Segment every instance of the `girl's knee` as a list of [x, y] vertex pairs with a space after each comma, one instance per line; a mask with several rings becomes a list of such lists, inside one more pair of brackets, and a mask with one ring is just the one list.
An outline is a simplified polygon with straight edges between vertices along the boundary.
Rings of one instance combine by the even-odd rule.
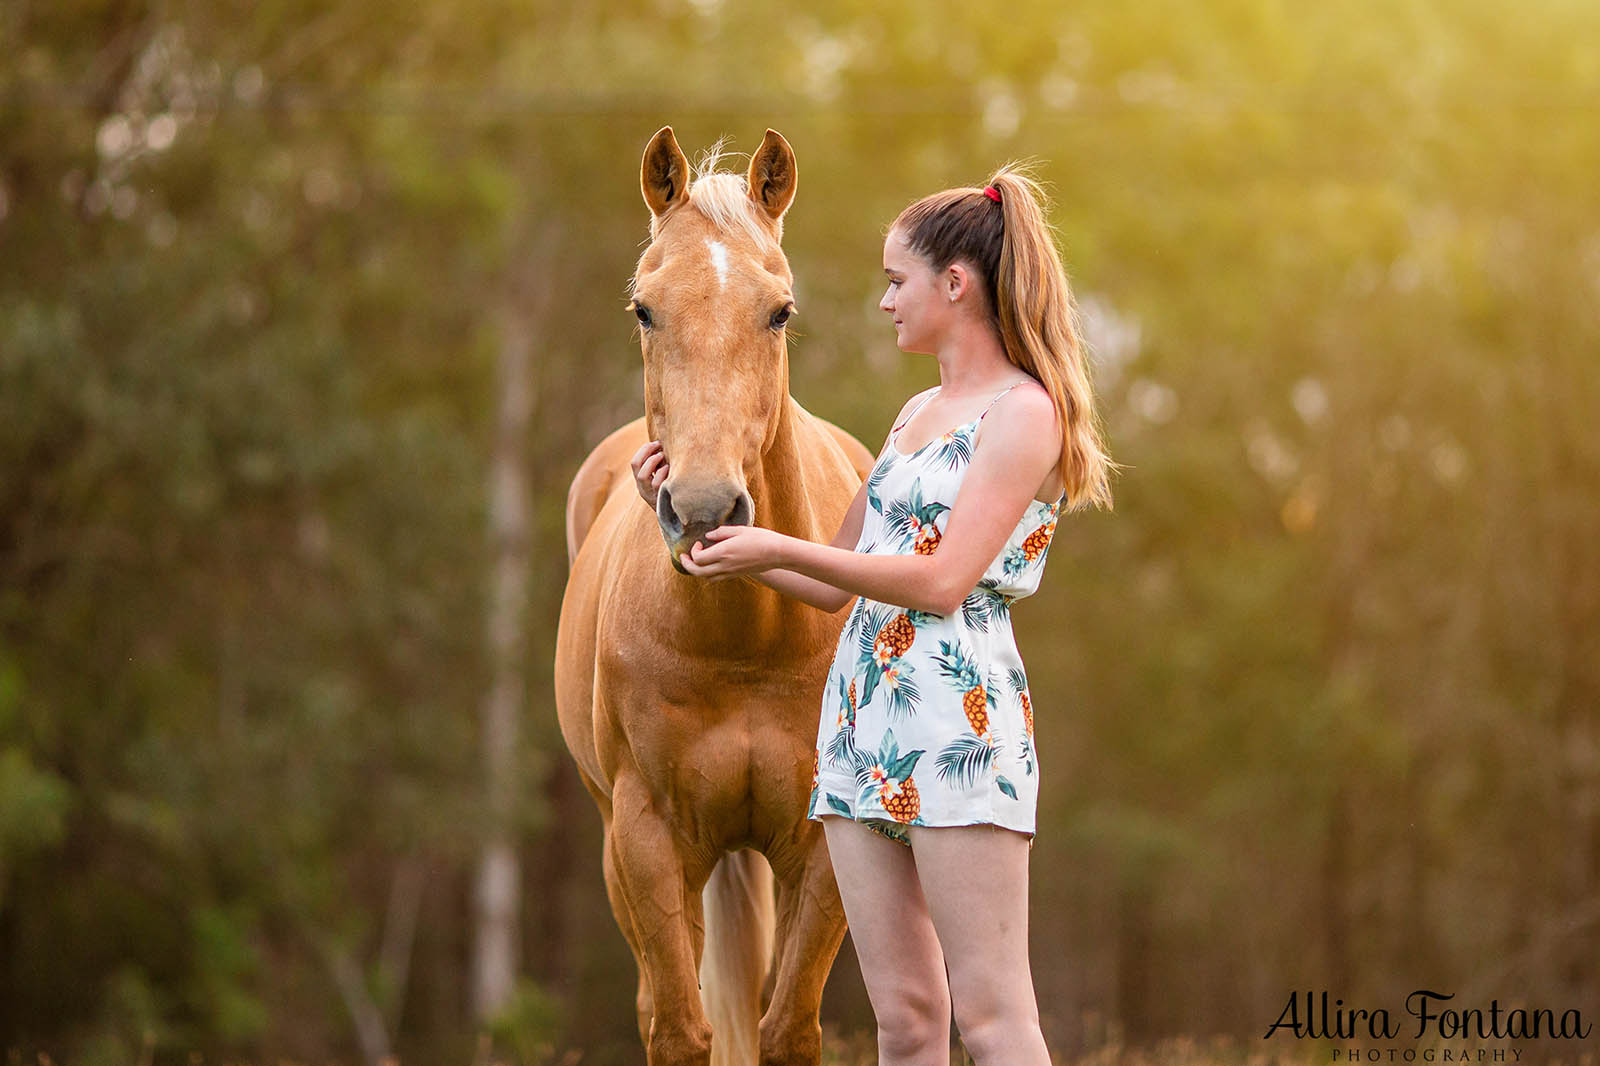
[[976, 1063], [989, 1063], [1011, 1061], [1016, 1058], [1010, 1053], [1018, 1046], [1031, 1046], [1036, 1042], [1043, 1044], [1037, 1011], [1032, 1009], [1005, 1008], [995, 1005], [988, 1009], [957, 1011], [957, 1026], [961, 1041]]
[[915, 1058], [927, 1053], [928, 1049], [948, 1046], [950, 1019], [950, 1004], [947, 988], [904, 988], [882, 1010], [875, 1007], [880, 1057], [898, 1060]]

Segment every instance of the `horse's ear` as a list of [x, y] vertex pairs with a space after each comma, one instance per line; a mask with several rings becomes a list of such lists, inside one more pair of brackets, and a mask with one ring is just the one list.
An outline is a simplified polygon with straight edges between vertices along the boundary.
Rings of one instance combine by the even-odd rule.
[[669, 209], [682, 202], [687, 191], [689, 166], [670, 126], [665, 126], [652, 137], [645, 150], [641, 168], [641, 187], [644, 200], [654, 216], [659, 217]]
[[781, 220], [794, 198], [797, 180], [797, 169], [794, 154], [788, 142], [774, 130], [769, 128], [760, 147], [752, 156], [748, 177], [748, 185], [751, 198], [772, 220]]

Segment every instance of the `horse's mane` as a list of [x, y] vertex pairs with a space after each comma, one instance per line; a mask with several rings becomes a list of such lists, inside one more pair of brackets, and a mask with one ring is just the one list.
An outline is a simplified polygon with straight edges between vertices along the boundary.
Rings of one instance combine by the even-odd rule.
[[[731, 154], [725, 151], [726, 136], [706, 149], [695, 166], [688, 192], [689, 202], [695, 206], [722, 232], [743, 232], [760, 246], [774, 240], [774, 233], [758, 213], [754, 202], [749, 198], [747, 175], [716, 169], [724, 156]], [[657, 220], [652, 219], [651, 240], [657, 236]], [[776, 236], [781, 242], [781, 219]]]

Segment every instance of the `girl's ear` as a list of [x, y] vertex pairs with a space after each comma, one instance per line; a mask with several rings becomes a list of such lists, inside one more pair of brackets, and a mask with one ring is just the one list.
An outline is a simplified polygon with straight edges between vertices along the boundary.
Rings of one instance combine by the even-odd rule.
[[959, 300], [968, 290], [971, 280], [968, 270], [959, 260], [950, 264], [943, 273], [948, 297], [951, 302]]

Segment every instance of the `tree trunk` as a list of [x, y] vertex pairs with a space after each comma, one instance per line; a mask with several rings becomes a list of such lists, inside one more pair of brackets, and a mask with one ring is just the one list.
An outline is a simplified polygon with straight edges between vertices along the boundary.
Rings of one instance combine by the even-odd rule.
[[349, 1015], [355, 1027], [363, 1058], [369, 1066], [383, 1066], [393, 1061], [393, 1057], [389, 1033], [380, 1008], [367, 987], [360, 966], [345, 947], [330, 942], [324, 946], [324, 957]]
[[517, 929], [520, 871], [514, 843], [513, 818], [516, 797], [522, 786], [518, 753], [526, 684], [523, 668], [527, 642], [526, 615], [529, 560], [528, 487], [522, 458], [531, 411], [530, 330], [513, 296], [504, 310], [496, 385], [499, 403], [489, 483], [490, 497], [489, 529], [492, 563], [487, 622], [491, 684], [483, 705], [481, 735], [488, 829], [479, 863], [475, 895], [476, 929], [472, 969], [473, 1013], [482, 1023], [507, 1004], [513, 989], [517, 960]]

